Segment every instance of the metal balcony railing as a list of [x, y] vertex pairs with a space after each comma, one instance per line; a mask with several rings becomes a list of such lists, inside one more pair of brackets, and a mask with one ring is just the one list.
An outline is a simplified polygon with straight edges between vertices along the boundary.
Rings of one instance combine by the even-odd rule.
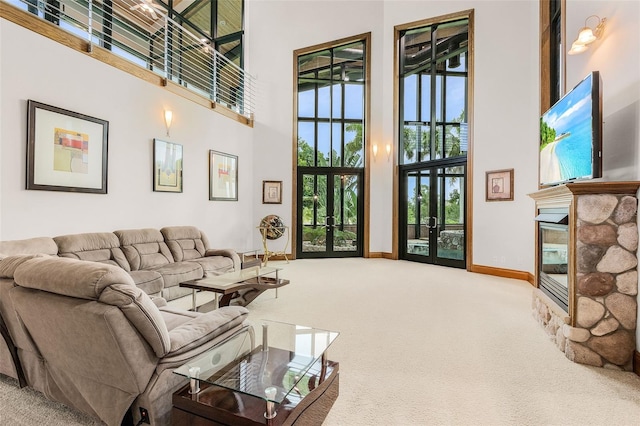
[[211, 47], [206, 39], [199, 37], [158, 9], [150, 0], [63, 0], [46, 2], [42, 0], [2, 0], [54, 24], [64, 30], [88, 41], [91, 45], [100, 46], [133, 63], [149, 70], [189, 90], [218, 104], [223, 105], [241, 115], [251, 119], [255, 108], [256, 83], [253, 77]]

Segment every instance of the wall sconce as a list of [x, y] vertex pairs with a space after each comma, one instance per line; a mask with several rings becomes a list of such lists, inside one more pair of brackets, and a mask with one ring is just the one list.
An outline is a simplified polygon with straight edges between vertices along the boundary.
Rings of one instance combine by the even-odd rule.
[[[374, 160], [375, 162], [376, 160], [376, 159], [378, 151], [378, 146], [377, 144], [373, 144], [372, 147], [372, 152]], [[387, 157], [387, 161], [391, 160], [390, 159], [391, 153], [391, 144], [386, 144], [385, 147]]]
[[[585, 19], [585, 26], [580, 29], [577, 39], [572, 44], [571, 48], [568, 53], [569, 55], [573, 55], [581, 53], [587, 50], [589, 44], [602, 37], [606, 20], [606, 18], [601, 19], [596, 15], [591, 15]], [[587, 25], [587, 21], [592, 18], [596, 18], [598, 21], [594, 29], [593, 29]]]
[[171, 110], [165, 110], [164, 113], [164, 119], [166, 127], [167, 132], [167, 136], [169, 136], [170, 128], [172, 123], [173, 113]]

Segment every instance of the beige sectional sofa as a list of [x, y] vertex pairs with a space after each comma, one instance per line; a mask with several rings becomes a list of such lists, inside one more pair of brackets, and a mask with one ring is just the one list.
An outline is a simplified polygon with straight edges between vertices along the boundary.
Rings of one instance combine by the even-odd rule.
[[[109, 425], [119, 425], [129, 408], [136, 424], [140, 419], [140, 407], [149, 412], [151, 424], [169, 424], [172, 395], [187, 380], [171, 372], [177, 367], [236, 333], [244, 331], [248, 311], [241, 306], [225, 307], [209, 313], [190, 312], [169, 306], [166, 301], [191, 293], [179, 287], [180, 282], [210, 274], [217, 274], [240, 268], [239, 256], [231, 250], [212, 250], [204, 234], [195, 227], [168, 227], [160, 230], [140, 229], [35, 238], [25, 240], [0, 242], [0, 314], [11, 341], [6, 344], [0, 337], [0, 373], [18, 378], [20, 370], [24, 372], [25, 384], [56, 400], [100, 419]], [[15, 367], [10, 348], [13, 344], [21, 369]]]

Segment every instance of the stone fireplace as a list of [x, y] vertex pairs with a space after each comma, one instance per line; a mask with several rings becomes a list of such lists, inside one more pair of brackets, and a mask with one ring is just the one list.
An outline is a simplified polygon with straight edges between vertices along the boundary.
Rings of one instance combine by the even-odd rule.
[[566, 243], [566, 278], [567, 304], [563, 305], [544, 288], [545, 276], [552, 276], [562, 283], [563, 277], [554, 272], [562, 270], [562, 264], [549, 266], [549, 251], [553, 251], [553, 243], [545, 243], [544, 232], [544, 221], [538, 220], [536, 283], [532, 301], [533, 315], [561, 351], [572, 361], [589, 365], [626, 370], [633, 370], [633, 357], [636, 345], [635, 338], [637, 312], [638, 264], [636, 253], [638, 246], [637, 209], [637, 192], [640, 182], [590, 182], [567, 184], [541, 190], [530, 195], [535, 201], [539, 217], [550, 211], [567, 210], [568, 245]]

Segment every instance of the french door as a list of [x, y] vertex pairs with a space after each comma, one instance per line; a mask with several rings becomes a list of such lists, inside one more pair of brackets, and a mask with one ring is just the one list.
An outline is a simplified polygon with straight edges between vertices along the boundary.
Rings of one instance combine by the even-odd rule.
[[465, 251], [466, 245], [466, 229], [465, 222], [466, 200], [464, 199], [465, 189], [466, 162], [462, 161], [434, 166], [406, 167], [401, 169], [400, 218], [399, 240], [400, 244], [400, 255], [402, 259], [462, 268], [466, 267]]
[[344, 169], [298, 168], [298, 183], [299, 187], [297, 204], [298, 208], [297, 217], [297, 258], [330, 257], [349, 257], [362, 256], [363, 248], [363, 226], [361, 218], [363, 217], [363, 174], [362, 170]]

